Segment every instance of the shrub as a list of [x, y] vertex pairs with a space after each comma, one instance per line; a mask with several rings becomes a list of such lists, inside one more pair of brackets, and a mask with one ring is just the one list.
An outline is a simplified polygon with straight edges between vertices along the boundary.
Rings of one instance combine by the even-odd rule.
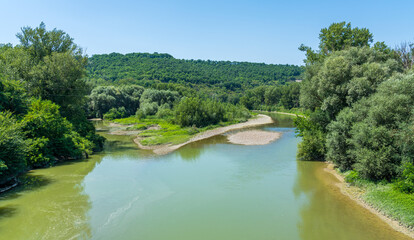
[[353, 184], [359, 179], [360, 179], [359, 173], [356, 171], [352, 170], [348, 172], [347, 172], [345, 176], [345, 181], [349, 183]]
[[158, 108], [157, 115], [156, 113], [157, 118], [166, 119], [172, 117], [174, 113], [170, 108], [168, 104], [165, 104], [161, 106]]
[[104, 115], [104, 119], [111, 120], [119, 118], [125, 118], [127, 115], [126, 111], [124, 107], [119, 107], [121, 108], [112, 108], [105, 114]]
[[50, 101], [34, 100], [31, 105], [28, 113], [23, 120], [23, 129], [27, 138], [31, 138], [28, 156], [30, 161], [28, 162], [35, 165], [31, 167], [37, 167], [45, 164], [47, 165], [52, 163], [48, 161], [56, 159], [67, 159], [82, 158], [83, 154], [87, 154], [91, 152], [93, 145], [90, 141], [82, 137], [76, 132], [75, 132], [71, 123], [60, 115], [59, 106]]
[[140, 111], [141, 109], [144, 116], [151, 116], [156, 114], [158, 110], [159, 105], [155, 102], [145, 102], [141, 104]]
[[22, 130], [22, 126], [13, 118], [11, 113], [7, 112], [0, 112], [0, 184], [4, 183], [21, 172], [25, 170], [26, 166], [25, 159], [25, 152], [26, 144], [24, 140], [24, 136]]
[[408, 163], [404, 164], [404, 169], [401, 177], [394, 183], [394, 187], [395, 189], [404, 193], [413, 193], [414, 191], [414, 165], [411, 163]]

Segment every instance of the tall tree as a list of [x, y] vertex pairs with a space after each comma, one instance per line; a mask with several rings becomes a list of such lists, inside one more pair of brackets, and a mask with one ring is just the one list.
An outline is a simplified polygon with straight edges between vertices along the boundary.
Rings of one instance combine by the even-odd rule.
[[46, 56], [50, 55], [54, 52], [62, 53], [69, 52], [73, 53], [77, 55], [81, 55], [81, 49], [73, 42], [73, 38], [71, 38], [68, 34], [61, 30], [56, 29], [56, 28], [51, 31], [46, 31], [46, 26], [42, 21], [38, 27], [34, 28], [28, 26], [21, 28], [21, 32], [16, 34], [17, 37], [20, 41], [21, 46], [29, 50], [32, 56], [35, 60], [40, 61]]
[[367, 28], [352, 28], [351, 23], [341, 22], [332, 24], [327, 28], [322, 28], [319, 37], [320, 41], [319, 46], [319, 50], [317, 51], [312, 50], [311, 48], [302, 44], [299, 48], [299, 50], [304, 51], [307, 57], [305, 61], [306, 63], [311, 64], [321, 60], [325, 56], [335, 51], [339, 51], [344, 50], [350, 47], [360, 47], [369, 46], [373, 41], [373, 36]]

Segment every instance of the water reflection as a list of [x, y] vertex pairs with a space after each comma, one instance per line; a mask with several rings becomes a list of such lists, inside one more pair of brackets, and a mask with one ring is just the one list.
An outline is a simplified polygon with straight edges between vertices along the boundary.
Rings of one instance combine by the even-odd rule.
[[295, 197], [300, 197], [303, 193], [308, 201], [300, 207], [300, 220], [297, 224], [301, 239], [306, 240], [333, 239], [345, 240], [350, 239], [371, 239], [375, 240], [400, 239], [411, 239], [404, 235], [396, 232], [392, 229], [384, 222], [367, 210], [363, 208], [341, 193], [338, 187], [334, 184], [339, 182], [334, 177], [323, 170], [325, 166], [322, 162], [298, 162], [297, 167], [298, 172], [294, 190]]
[[101, 156], [94, 156], [90, 159], [85, 161], [78, 161], [68, 162], [52, 168], [34, 170], [27, 174], [21, 177], [21, 184], [11, 191], [1, 196], [0, 201], [0, 233], [1, 239], [86, 239], [91, 238], [91, 229], [89, 223], [89, 217], [88, 213], [91, 207], [89, 196], [84, 193], [83, 179], [101, 160]]
[[274, 113], [268, 112], [258, 112], [269, 116], [273, 119], [274, 123], [274, 125], [283, 128], [291, 128], [295, 127], [294, 124], [293, 119], [297, 117], [292, 115]]
[[182, 159], [188, 161], [193, 161], [197, 160], [202, 153], [206, 151], [209, 147], [209, 146], [217, 144], [222, 144], [227, 142], [227, 137], [222, 135], [218, 135], [220, 136], [211, 137], [211, 138], [200, 141], [193, 142], [183, 147], [178, 151], [177, 152]]

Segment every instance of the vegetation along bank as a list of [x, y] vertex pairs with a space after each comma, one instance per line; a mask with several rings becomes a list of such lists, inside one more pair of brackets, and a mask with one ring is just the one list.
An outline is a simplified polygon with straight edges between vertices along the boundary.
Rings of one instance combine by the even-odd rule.
[[364, 192], [361, 198], [369, 205], [409, 228], [414, 228], [414, 168], [413, 164], [414, 150], [414, 114], [414, 76], [413, 67], [414, 45], [407, 43], [393, 49], [380, 42], [373, 43], [373, 36], [367, 28], [352, 28], [350, 23], [333, 23], [320, 31], [320, 43], [317, 51], [303, 45], [299, 48], [306, 53], [306, 68], [300, 92], [300, 104], [307, 116], [296, 118], [297, 130], [303, 141], [299, 144], [298, 159], [306, 161], [325, 161], [332, 162], [348, 183], [361, 188]]

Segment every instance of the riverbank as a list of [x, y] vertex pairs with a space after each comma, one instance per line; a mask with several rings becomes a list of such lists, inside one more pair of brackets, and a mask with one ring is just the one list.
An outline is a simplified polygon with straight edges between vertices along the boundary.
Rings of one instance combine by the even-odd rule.
[[414, 230], [404, 225], [400, 222], [389, 216], [383, 211], [366, 202], [363, 197], [367, 193], [365, 189], [356, 186], [352, 186], [346, 182], [344, 176], [340, 174], [334, 169], [334, 165], [331, 163], [327, 163], [325, 169], [323, 170], [333, 175], [339, 181], [335, 185], [340, 189], [341, 193], [347, 196], [358, 204], [377, 216], [385, 222], [391, 227], [395, 230], [404, 234], [414, 239]]
[[286, 112], [272, 111], [268, 111], [256, 110], [253, 112], [262, 113], [270, 113], [281, 114], [286, 115], [293, 116], [306, 117], [302, 114], [294, 113]]
[[254, 118], [250, 119], [246, 122], [231, 125], [201, 132], [197, 134], [189, 140], [183, 143], [174, 145], [170, 144], [166, 144], [147, 146], [144, 145], [140, 142], [146, 138], [139, 136], [133, 140], [140, 148], [148, 150], [153, 150], [154, 153], [160, 155], [164, 155], [172, 152], [192, 142], [198, 141], [222, 134], [230, 131], [245, 128], [259, 126], [268, 124], [273, 123], [272, 118], [266, 115], [259, 114]]
[[279, 132], [274, 132], [259, 130], [251, 130], [249, 131], [244, 131], [232, 134], [228, 136], [227, 137], [228, 141], [234, 144], [247, 145], [265, 145], [277, 140], [283, 135]]

